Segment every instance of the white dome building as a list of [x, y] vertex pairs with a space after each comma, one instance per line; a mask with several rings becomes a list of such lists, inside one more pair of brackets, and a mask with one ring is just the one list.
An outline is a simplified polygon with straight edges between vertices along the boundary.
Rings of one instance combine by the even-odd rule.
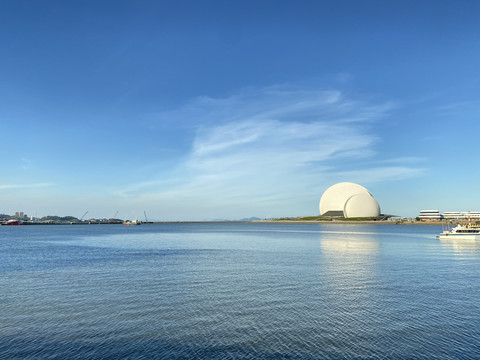
[[380, 215], [380, 206], [376, 200], [367, 189], [360, 185], [349, 182], [342, 182], [329, 187], [322, 195], [319, 205], [320, 215], [325, 216], [333, 216], [349, 218], [358, 217], [375, 217]]

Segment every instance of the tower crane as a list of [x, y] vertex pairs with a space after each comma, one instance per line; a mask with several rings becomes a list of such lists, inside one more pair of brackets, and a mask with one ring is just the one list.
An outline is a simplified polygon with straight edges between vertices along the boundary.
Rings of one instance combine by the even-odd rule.
[[108, 223], [113, 224], [117, 224], [122, 222], [118, 220], [116, 220], [116, 217], [119, 211], [117, 210], [111, 219], [109, 219]]
[[80, 220], [80, 222], [84, 220], [82, 219], [87, 215], [88, 211], [88, 209], [83, 215]]

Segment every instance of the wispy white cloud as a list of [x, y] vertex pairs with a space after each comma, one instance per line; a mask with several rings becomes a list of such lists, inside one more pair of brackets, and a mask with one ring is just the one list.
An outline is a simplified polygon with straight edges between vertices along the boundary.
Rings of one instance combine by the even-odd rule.
[[196, 99], [182, 109], [162, 115], [162, 119], [168, 118], [188, 123], [196, 129], [190, 152], [175, 170], [152, 181], [135, 184], [121, 190], [120, 194], [207, 207], [235, 205], [240, 206], [286, 206], [290, 202], [317, 198], [334, 177], [340, 176], [345, 181], [356, 181], [368, 184], [374, 182], [420, 176], [423, 170], [405, 166], [399, 158], [394, 167], [390, 164], [360, 171], [349, 171], [346, 162], [358, 162], [375, 156], [374, 146], [380, 140], [372, 125], [377, 121], [385, 118], [392, 107], [391, 103], [371, 104], [346, 98], [341, 92], [294, 89], [282, 86], [263, 89], [246, 89], [230, 98], [218, 99], [204, 97]]
[[377, 161], [377, 163], [388, 164], [406, 164], [421, 163], [427, 161], [428, 159], [424, 157], [406, 156], [407, 157], [402, 157], [386, 159], [381, 160]]
[[10, 184], [0, 185], [0, 190], [15, 189], [21, 189], [34, 188], [47, 187], [54, 186], [54, 184], [52, 183], [38, 183], [36, 184]]
[[354, 179], [358, 182], [371, 184], [380, 182], [404, 180], [410, 178], [421, 176], [425, 173], [426, 170], [422, 168], [414, 168], [403, 166], [388, 166], [384, 167], [381, 167], [347, 171], [340, 172], [333, 174], [331, 174], [339, 178], [350, 179]]
[[480, 109], [480, 101], [476, 98], [472, 100], [468, 100], [453, 102], [448, 102], [436, 107], [434, 110], [437, 116], [444, 117], [449, 117], [463, 115], [467, 114], [475, 116]]
[[310, 90], [283, 85], [279, 85], [262, 88], [245, 88], [230, 97], [216, 98], [205, 96], [194, 98], [183, 107], [179, 109], [154, 115], [151, 126], [162, 125], [166, 122], [181, 124], [186, 127], [197, 126], [212, 126], [224, 123], [243, 121], [247, 119], [254, 121], [261, 121], [275, 119], [281, 121], [294, 121], [305, 122], [309, 121], [350, 122], [365, 122], [377, 120], [379, 116], [385, 115], [394, 105], [391, 101], [378, 104], [371, 104], [347, 98], [338, 90]]

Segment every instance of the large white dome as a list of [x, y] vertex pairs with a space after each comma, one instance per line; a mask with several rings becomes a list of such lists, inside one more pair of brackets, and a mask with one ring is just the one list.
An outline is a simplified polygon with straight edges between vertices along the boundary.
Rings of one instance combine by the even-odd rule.
[[[349, 182], [341, 182], [343, 183], [338, 183], [328, 188], [321, 197], [319, 205], [320, 215], [329, 215], [349, 217], [365, 217], [378, 216], [380, 213], [380, 208], [377, 201], [373, 197], [367, 189], [360, 185]], [[347, 206], [348, 201], [351, 200], [351, 204]], [[363, 195], [360, 197], [356, 197], [361, 194]]]
[[380, 215], [380, 208], [378, 203], [374, 197], [370, 194], [363, 193], [359, 193], [350, 197], [345, 204], [344, 209], [344, 215], [346, 218], [365, 217], [375, 217]]

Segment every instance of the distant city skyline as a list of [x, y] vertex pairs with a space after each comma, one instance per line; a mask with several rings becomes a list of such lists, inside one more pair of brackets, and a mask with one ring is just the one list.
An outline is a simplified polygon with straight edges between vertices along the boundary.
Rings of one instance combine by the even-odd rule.
[[329, 186], [344, 181], [362, 184], [374, 195], [383, 213], [415, 218], [421, 210], [458, 211], [480, 211], [477, 135], [480, 129], [480, 3], [476, 1], [296, 1], [197, 2], [193, 1], [92, 1], [28, 0], [0, 2], [0, 38], [4, 49], [0, 58], [0, 148], [3, 160], [0, 175], [0, 212], [81, 217], [88, 210], [91, 218], [111, 218], [118, 210], [118, 218], [142, 218], [145, 210], [151, 220], [198, 220], [284, 217], [317, 215], [320, 197]]

